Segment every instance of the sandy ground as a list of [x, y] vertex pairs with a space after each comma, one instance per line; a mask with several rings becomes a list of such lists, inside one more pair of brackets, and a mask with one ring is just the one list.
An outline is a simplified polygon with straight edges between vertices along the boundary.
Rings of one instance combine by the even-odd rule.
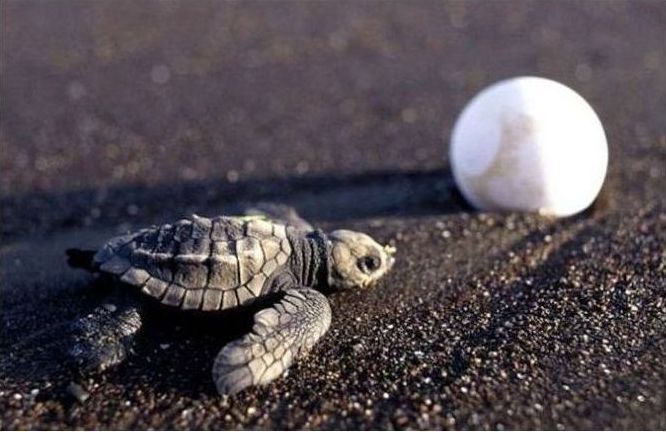
[[[666, 111], [666, 4], [660, 1], [610, 2], [248, 2], [6, 2], [2, 2], [2, 51], [0, 59], [0, 428], [440, 428], [447, 429], [558, 428], [666, 428]], [[218, 349], [242, 331], [248, 317], [225, 318], [167, 314], [155, 307], [130, 362], [103, 375], [80, 378], [63, 361], [66, 322], [96, 304], [109, 287], [65, 266], [63, 250], [71, 246], [95, 246], [115, 233], [195, 212], [210, 216], [262, 200], [290, 203], [323, 228], [348, 227], [363, 230], [399, 248], [395, 270], [372, 291], [333, 294], [333, 328], [308, 356], [274, 384], [222, 399], [215, 393], [209, 370]], [[464, 103], [481, 87], [504, 77], [529, 74], [547, 76], [572, 86], [592, 103], [604, 123], [610, 146], [610, 169], [600, 199], [585, 213], [562, 221], [517, 214], [478, 213], [466, 206], [455, 189], [444, 157], [452, 122]], [[83, 404], [75, 400], [66, 387], [76, 381], [91, 394]]]

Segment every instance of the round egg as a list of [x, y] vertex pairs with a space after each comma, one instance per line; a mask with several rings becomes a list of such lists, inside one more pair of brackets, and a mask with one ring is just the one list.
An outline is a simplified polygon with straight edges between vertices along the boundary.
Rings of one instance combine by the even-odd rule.
[[568, 216], [584, 210], [592, 203], [602, 187], [607, 167], [608, 157], [607, 142], [601, 122], [591, 106], [578, 94], [570, 88], [553, 80], [535, 77], [518, 77], [496, 83], [479, 92], [465, 107], [456, 122], [452, 132], [449, 158], [454, 179], [465, 198], [475, 207], [485, 210], [524, 211], [560, 216]]

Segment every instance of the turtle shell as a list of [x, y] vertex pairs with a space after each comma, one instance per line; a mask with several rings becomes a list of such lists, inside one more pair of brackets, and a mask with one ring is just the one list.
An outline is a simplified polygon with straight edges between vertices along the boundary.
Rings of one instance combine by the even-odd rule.
[[145, 294], [158, 299], [163, 303], [184, 309], [221, 310], [250, 303], [270, 290], [267, 282], [276, 270], [284, 265], [293, 250], [287, 236], [287, 227], [260, 217], [216, 217], [211, 219], [194, 215], [175, 223], [156, 226], [110, 240], [95, 254], [94, 261], [100, 271], [118, 276], [125, 283], [139, 287]]

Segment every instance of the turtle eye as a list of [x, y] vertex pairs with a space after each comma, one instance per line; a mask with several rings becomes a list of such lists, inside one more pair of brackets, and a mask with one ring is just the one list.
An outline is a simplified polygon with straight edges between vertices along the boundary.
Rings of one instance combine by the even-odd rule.
[[366, 256], [358, 259], [357, 264], [358, 268], [364, 273], [369, 274], [377, 270], [380, 266], [381, 262], [379, 257], [373, 256]]

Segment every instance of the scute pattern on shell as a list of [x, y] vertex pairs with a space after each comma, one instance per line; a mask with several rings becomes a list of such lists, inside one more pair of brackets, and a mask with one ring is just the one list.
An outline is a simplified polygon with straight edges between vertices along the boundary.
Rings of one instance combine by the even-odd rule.
[[248, 303], [267, 293], [266, 282], [274, 271], [285, 265], [292, 251], [285, 226], [259, 217], [216, 217], [211, 219], [194, 215], [187, 219], [142, 230], [136, 233], [113, 238], [94, 257], [101, 271], [119, 276], [121, 281], [141, 288], [143, 293], [161, 300], [162, 303], [186, 309], [216, 310], [225, 309]]

